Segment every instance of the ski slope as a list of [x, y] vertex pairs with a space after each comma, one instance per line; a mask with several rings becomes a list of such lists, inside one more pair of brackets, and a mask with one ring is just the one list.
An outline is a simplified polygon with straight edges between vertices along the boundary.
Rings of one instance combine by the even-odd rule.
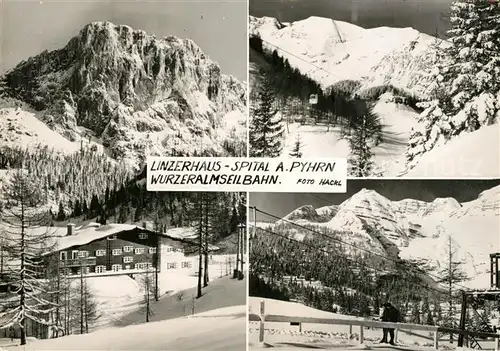
[[73, 350], [178, 350], [192, 351], [197, 350], [203, 351], [208, 350], [244, 350], [246, 346], [246, 305], [225, 308], [187, 317], [164, 321], [147, 323], [120, 328], [107, 328], [88, 334], [68, 336], [56, 339], [40, 340], [32, 342], [25, 346], [7, 346], [3, 348], [10, 351]]

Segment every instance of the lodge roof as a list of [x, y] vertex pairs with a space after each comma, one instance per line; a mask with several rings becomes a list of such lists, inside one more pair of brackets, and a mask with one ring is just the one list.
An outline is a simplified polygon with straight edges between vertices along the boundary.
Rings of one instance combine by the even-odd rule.
[[[113, 235], [125, 232], [137, 231], [154, 235], [159, 235], [166, 238], [183, 243], [190, 244], [195, 244], [194, 238], [190, 235], [188, 236], [176, 235], [177, 231], [173, 231], [169, 230], [165, 233], [161, 233], [142, 227], [132, 224], [115, 224], [117, 223], [102, 225], [95, 223], [90, 223], [83, 226], [75, 227], [71, 235], [67, 235], [66, 227], [62, 232], [59, 227], [54, 233], [55, 247], [55, 251], [60, 251], [71, 247], [84, 245], [94, 241], [106, 238]], [[209, 251], [215, 251], [220, 249], [214, 245], [210, 245]], [[170, 235], [170, 231], [173, 235]]]

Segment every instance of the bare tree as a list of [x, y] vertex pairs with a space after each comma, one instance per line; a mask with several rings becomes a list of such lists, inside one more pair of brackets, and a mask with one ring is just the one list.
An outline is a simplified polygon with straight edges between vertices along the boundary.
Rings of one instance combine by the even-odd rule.
[[98, 310], [98, 306], [96, 302], [93, 294], [85, 279], [83, 282], [83, 294], [81, 298], [83, 301], [83, 308], [85, 328], [85, 332], [89, 334], [89, 325], [92, 326], [101, 316]]
[[13, 295], [0, 303], [0, 316], [7, 320], [2, 326], [3, 328], [15, 325], [21, 325], [21, 345], [26, 345], [26, 323], [28, 319], [37, 323], [48, 326], [53, 324], [49, 317], [56, 307], [55, 303], [45, 297], [49, 294], [57, 294], [59, 291], [47, 291], [44, 268], [42, 257], [45, 253], [51, 252], [54, 246], [51, 239], [53, 235], [48, 229], [50, 222], [45, 205], [44, 187], [32, 180], [29, 173], [19, 169], [3, 187], [3, 205], [0, 211], [0, 222], [7, 240], [4, 243], [4, 248], [9, 254], [9, 274], [11, 285], [15, 287]]
[[150, 317], [154, 315], [153, 311], [151, 307], [151, 303], [154, 298], [154, 294], [155, 286], [154, 279], [149, 269], [148, 269], [141, 278], [142, 282], [143, 290], [144, 294], [143, 303], [143, 311], [146, 318], [146, 322], [149, 322]]
[[[469, 279], [469, 278], [462, 268], [464, 261], [457, 259], [457, 249], [450, 235], [448, 237], [448, 243], [446, 248], [447, 254], [447, 259], [446, 264], [438, 273], [440, 278], [438, 282], [446, 285], [447, 289], [448, 311], [445, 322], [447, 326], [454, 327], [455, 325], [455, 306], [456, 298], [455, 294], [456, 290], [456, 284], [463, 282]], [[450, 334], [450, 342], [453, 342], [453, 334]]]

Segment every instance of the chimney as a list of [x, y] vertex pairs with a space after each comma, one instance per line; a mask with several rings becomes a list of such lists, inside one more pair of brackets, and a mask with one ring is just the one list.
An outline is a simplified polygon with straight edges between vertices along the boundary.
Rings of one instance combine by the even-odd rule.
[[144, 229], [147, 229], [147, 224], [148, 223], [144, 222], [143, 221], [142, 226]]
[[69, 236], [73, 235], [74, 231], [74, 227], [75, 225], [71, 223], [68, 223], [67, 226], [67, 236]]

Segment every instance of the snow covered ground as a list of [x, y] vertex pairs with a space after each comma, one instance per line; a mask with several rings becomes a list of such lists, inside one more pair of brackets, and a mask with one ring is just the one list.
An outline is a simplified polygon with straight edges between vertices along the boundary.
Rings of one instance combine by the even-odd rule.
[[[302, 324], [302, 332], [298, 326], [292, 326], [288, 323], [265, 322], [265, 330], [264, 345], [259, 344], [259, 322], [249, 322], [249, 350], [255, 350], [264, 347], [278, 347], [282, 350], [317, 349], [356, 350], [370, 349], [377, 350], [432, 350], [433, 338], [429, 333], [418, 331], [399, 331], [397, 338], [397, 347], [392, 347], [378, 344], [382, 336], [381, 329], [364, 328], [365, 345], [360, 346], [358, 341], [359, 333], [359, 327], [352, 327], [352, 335], [350, 329], [347, 325]], [[296, 303], [253, 297], [249, 297], [249, 306], [250, 312], [259, 314], [261, 300], [265, 300], [265, 313], [288, 316], [348, 319], [363, 319], [350, 316], [346, 316], [322, 311]], [[456, 344], [450, 345], [443, 336], [440, 342], [440, 350], [454, 349]], [[481, 342], [481, 346], [492, 347], [491, 342]]]
[[80, 150], [82, 141], [86, 147], [95, 146], [96, 150], [104, 153], [104, 148], [99, 144], [93, 141], [88, 142], [88, 138], [82, 137], [81, 141], [72, 142], [57, 132], [49, 128], [46, 124], [39, 120], [37, 112], [24, 105], [22, 109], [18, 107], [13, 107], [4, 101], [0, 99], [0, 146], [35, 148], [41, 146], [47, 146], [56, 151], [71, 154]]
[[[134, 280], [127, 275], [96, 277], [91, 277], [86, 279], [102, 314], [94, 328], [113, 325], [120, 322], [123, 317], [138, 310], [143, 302], [144, 296], [144, 289], [141, 282], [139, 273]], [[184, 290], [194, 288], [197, 284], [198, 278], [193, 275], [189, 275], [180, 269], [168, 270], [159, 273], [159, 283], [160, 295], [170, 294], [174, 294]], [[232, 273], [223, 265], [218, 262], [209, 265], [209, 276], [212, 280], [220, 278]], [[79, 280], [75, 279], [73, 284], [77, 285]]]
[[[400, 175], [405, 169], [405, 152], [410, 133], [411, 128], [417, 125], [417, 121], [418, 113], [406, 106], [391, 102], [379, 101], [374, 107], [374, 112], [378, 114], [384, 127], [384, 142], [372, 149], [374, 155], [373, 160], [375, 162], [376, 168], [384, 170], [384, 176], [393, 177]], [[348, 139], [340, 138], [340, 131], [339, 127], [330, 127], [323, 125], [301, 125], [298, 123], [289, 124], [289, 133], [285, 133], [285, 143], [283, 153], [287, 157], [293, 148], [298, 134], [303, 145], [302, 147], [303, 157], [348, 157], [350, 152]]]
[[242, 305], [211, 311], [197, 315], [157, 322], [147, 323], [120, 328], [107, 328], [89, 334], [68, 336], [56, 339], [40, 340], [35, 341], [25, 346], [3, 346], [5, 350], [13, 351], [50, 350], [178, 350], [244, 350], [246, 343], [246, 306]]
[[[98, 277], [86, 278], [86, 281], [97, 303], [97, 308], [98, 312], [101, 316], [97, 321], [93, 328], [99, 328], [111, 325], [130, 311], [137, 309], [143, 298], [144, 294], [140, 283], [127, 276], [118, 276]], [[80, 280], [76, 279], [71, 283], [76, 286]]]
[[431, 150], [421, 158], [416, 166], [405, 174], [405, 177], [425, 177], [448, 178], [453, 177], [457, 178], [461, 177], [482, 178], [498, 178], [500, 175], [500, 124], [489, 125], [476, 131], [459, 136], [451, 140], [447, 143]]
[[[174, 292], [166, 296], [161, 297], [158, 301], [152, 301], [150, 306], [152, 313], [150, 317], [150, 321], [158, 321], [177, 318], [201, 312], [206, 312], [228, 307], [242, 305], [246, 303], [246, 289], [247, 285], [245, 280], [232, 279], [232, 277], [228, 277], [218, 278], [212, 277], [208, 286], [202, 289], [202, 296], [196, 299], [197, 289], [194, 287], [180, 291]], [[124, 326], [134, 324], [139, 324], [145, 322], [145, 316], [144, 307], [125, 315], [113, 325], [120, 326]]]

